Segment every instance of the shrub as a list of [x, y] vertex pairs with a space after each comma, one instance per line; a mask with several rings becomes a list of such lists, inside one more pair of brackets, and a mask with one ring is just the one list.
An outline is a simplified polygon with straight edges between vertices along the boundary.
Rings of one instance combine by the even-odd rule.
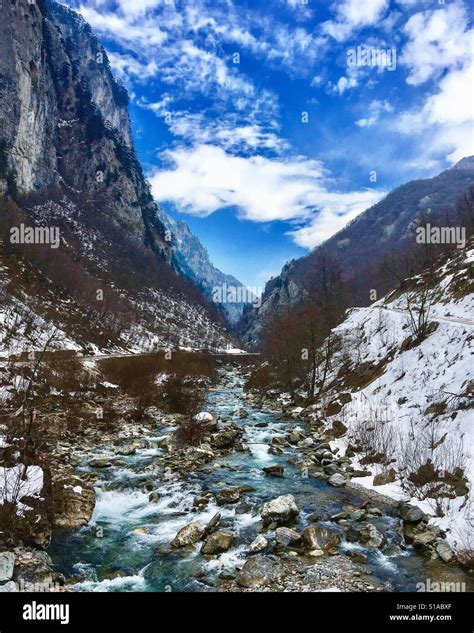
[[362, 453], [365, 464], [374, 463], [390, 464], [393, 460], [393, 456], [396, 452], [397, 446], [397, 438], [392, 421], [390, 418], [390, 410], [381, 406], [369, 406], [365, 415], [360, 415], [352, 422], [350, 430], [350, 437], [358, 452]]
[[400, 465], [402, 487], [411, 495], [421, 500], [427, 500], [435, 511], [437, 516], [443, 517], [451, 504], [452, 499], [462, 496], [468, 496], [469, 489], [465, 475], [466, 460], [463, 437], [452, 437], [447, 433], [441, 434], [438, 422], [433, 418], [422, 426], [412, 423], [409, 435], [401, 440], [402, 450]]
[[179, 447], [190, 447], [199, 446], [207, 432], [206, 424], [202, 422], [198, 421], [194, 418], [189, 418], [181, 421], [175, 433], [176, 442]]
[[207, 391], [203, 386], [199, 386], [191, 379], [186, 379], [184, 375], [177, 373], [170, 375], [162, 387], [163, 401], [167, 409], [172, 413], [177, 413], [192, 418], [201, 411], [205, 401]]

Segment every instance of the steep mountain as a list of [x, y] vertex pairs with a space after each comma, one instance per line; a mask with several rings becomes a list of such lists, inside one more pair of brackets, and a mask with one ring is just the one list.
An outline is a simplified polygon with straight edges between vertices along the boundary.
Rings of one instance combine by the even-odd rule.
[[450, 528], [449, 539], [459, 550], [472, 543], [472, 491], [474, 484], [474, 448], [472, 359], [474, 338], [474, 251], [472, 247], [453, 253], [434, 270], [428, 270], [406, 281], [403, 290], [397, 289], [369, 307], [350, 309], [343, 323], [334, 330], [340, 344], [333, 359], [328, 388], [322, 401], [308, 409], [315, 419], [324, 419], [327, 429], [339, 427], [338, 438], [330, 445], [341, 454], [350, 455], [353, 467], [358, 470], [370, 469], [356, 479], [357, 483], [392, 497], [411, 501], [436, 518], [431, 522], [444, 529]]
[[257, 344], [264, 322], [272, 319], [272, 314], [288, 305], [296, 303], [304, 298], [306, 285], [319, 250], [323, 248], [340, 262], [346, 280], [351, 289], [353, 305], [369, 303], [369, 288], [377, 288], [380, 295], [391, 287], [389, 282], [380, 280], [380, 269], [387, 256], [401, 251], [410, 241], [415, 239], [415, 230], [419, 222], [450, 225], [456, 223], [456, 202], [474, 183], [474, 157], [466, 157], [449, 169], [432, 178], [412, 181], [395, 189], [378, 203], [365, 211], [340, 231], [305, 257], [290, 262], [285, 265], [280, 275], [267, 283], [261, 307], [246, 311], [239, 327], [243, 339], [250, 345]]
[[220, 295], [214, 295], [215, 290], [222, 289], [222, 294], [226, 295], [226, 289], [231, 288], [241, 292], [243, 297], [251, 301], [253, 297], [247, 291], [241, 282], [231, 275], [225, 274], [213, 265], [207, 251], [200, 241], [191, 231], [188, 225], [182, 220], [176, 221], [166, 214], [163, 210], [159, 209], [159, 218], [172, 235], [172, 261], [177, 269], [203, 291], [208, 298], [215, 302], [231, 325], [235, 325], [242, 316], [246, 303], [242, 302], [215, 301]]
[[[128, 94], [112, 75], [106, 52], [83, 19], [71, 10], [50, 0], [18, 0], [0, 4], [0, 215], [3, 312], [1, 322], [5, 324], [8, 310], [11, 323], [20, 320], [19, 314], [30, 311], [32, 318], [28, 344], [41, 339], [38, 330], [56, 328], [81, 347], [90, 343], [101, 348], [142, 349], [178, 344], [194, 347], [224, 347], [231, 343], [219, 311], [194, 285], [182, 276], [173, 264], [172, 249], [133, 146], [128, 113]], [[32, 241], [12, 238], [12, 231], [22, 227], [42, 229]], [[44, 241], [51, 235], [58, 235], [58, 247]], [[15, 331], [4, 332], [14, 347]]]

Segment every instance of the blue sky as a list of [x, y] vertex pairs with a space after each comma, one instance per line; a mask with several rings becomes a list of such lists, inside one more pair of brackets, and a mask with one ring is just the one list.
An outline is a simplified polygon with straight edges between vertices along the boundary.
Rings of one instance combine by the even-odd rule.
[[81, 13], [101, 39], [108, 52], [114, 73], [129, 89], [132, 99], [130, 108], [136, 147], [158, 202], [175, 217], [184, 218], [209, 251], [214, 264], [249, 285], [260, 286], [289, 259], [307, 253], [396, 186], [411, 179], [432, 176], [473, 151], [473, 82], [472, 33], [468, 3], [458, 0], [216, 0], [72, 0], [67, 3]]

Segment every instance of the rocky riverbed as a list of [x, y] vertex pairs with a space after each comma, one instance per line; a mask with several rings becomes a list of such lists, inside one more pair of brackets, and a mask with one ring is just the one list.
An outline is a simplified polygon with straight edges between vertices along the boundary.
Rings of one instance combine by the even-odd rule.
[[3, 579], [2, 591], [15, 590], [15, 583], [41, 580], [75, 591], [413, 591], [421, 581], [465, 582], [467, 591], [473, 589], [471, 577], [458, 566], [442, 532], [427, 526], [428, 517], [416, 508], [367, 497], [364, 491], [351, 488], [359, 474], [350, 466], [350, 458], [331, 451], [330, 437], [317, 422], [305, 420], [298, 410], [283, 411], [268, 397], [243, 392], [244, 377], [233, 368], [222, 369], [219, 384], [211, 391], [206, 408], [212, 415], [202, 416], [208, 432], [199, 448], [177, 449], [173, 434], [178, 420], [151, 408], [143, 423], [124, 425], [118, 436], [86, 437], [82, 446], [60, 447], [67, 467], [60, 477], [66, 495], [56, 502], [58, 513], [52, 541], [46, 552], [18, 548], [11, 553]]

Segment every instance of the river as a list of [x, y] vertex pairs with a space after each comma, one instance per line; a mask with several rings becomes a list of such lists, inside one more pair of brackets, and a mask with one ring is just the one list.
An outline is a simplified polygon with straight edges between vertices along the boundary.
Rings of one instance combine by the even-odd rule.
[[[248, 444], [250, 452], [228, 452], [183, 478], [178, 478], [161, 463], [165, 452], [157, 443], [175, 427], [159, 425], [146, 439], [148, 446], [129, 456], [120, 457], [119, 464], [105, 469], [94, 469], [85, 463], [76, 467], [79, 474], [94, 472], [100, 475], [95, 483], [97, 502], [90, 525], [74, 532], [56, 534], [49, 551], [56, 569], [65, 576], [71, 591], [219, 591], [219, 576], [225, 571], [231, 580], [236, 569], [242, 566], [248, 555], [248, 547], [260, 530], [259, 510], [264, 502], [281, 495], [293, 494], [300, 512], [295, 528], [300, 530], [319, 517], [319, 524], [337, 529], [341, 535], [340, 556], [329, 557], [333, 566], [351, 561], [347, 574], [364, 577], [380, 590], [415, 591], [417, 583], [432, 579], [469, 583], [467, 576], [456, 566], [429, 560], [410, 546], [401, 546], [400, 521], [393, 509], [377, 504], [383, 514], [370, 519], [386, 537], [388, 544], [381, 550], [346, 542], [343, 526], [327, 519], [349, 506], [360, 507], [365, 499], [349, 489], [332, 487], [318, 479], [305, 477], [299, 468], [287, 462], [297, 456], [297, 449], [291, 448], [279, 456], [268, 453], [272, 438], [286, 435], [288, 426], [297, 429], [298, 422], [284, 418], [277, 410], [258, 408], [243, 390], [243, 375], [228, 365], [221, 373], [220, 381], [209, 395], [207, 409], [223, 420], [234, 419], [244, 430], [243, 442]], [[192, 521], [208, 522], [218, 511], [222, 515], [221, 523], [237, 535], [232, 546], [226, 553], [211, 557], [200, 555], [198, 546], [175, 550], [168, 545], [179, 529]], [[202, 511], [192, 507], [197, 496], [231, 486], [245, 486], [249, 488], [238, 504], [218, 506], [214, 497]], [[310, 590], [318, 590], [317, 576], [311, 576], [312, 569], [321, 569], [321, 564], [305, 557], [305, 580], [311, 579]], [[262, 471], [263, 466], [283, 464], [286, 469], [282, 478], [268, 477]], [[366, 564], [358, 565], [344, 554], [357, 548], [369, 558]], [[111, 453], [112, 446], [100, 446], [90, 457]], [[155, 504], [148, 500], [151, 489], [157, 492], [158, 500]], [[244, 407], [249, 415], [241, 420], [235, 414]], [[264, 534], [271, 541], [272, 531]]]

